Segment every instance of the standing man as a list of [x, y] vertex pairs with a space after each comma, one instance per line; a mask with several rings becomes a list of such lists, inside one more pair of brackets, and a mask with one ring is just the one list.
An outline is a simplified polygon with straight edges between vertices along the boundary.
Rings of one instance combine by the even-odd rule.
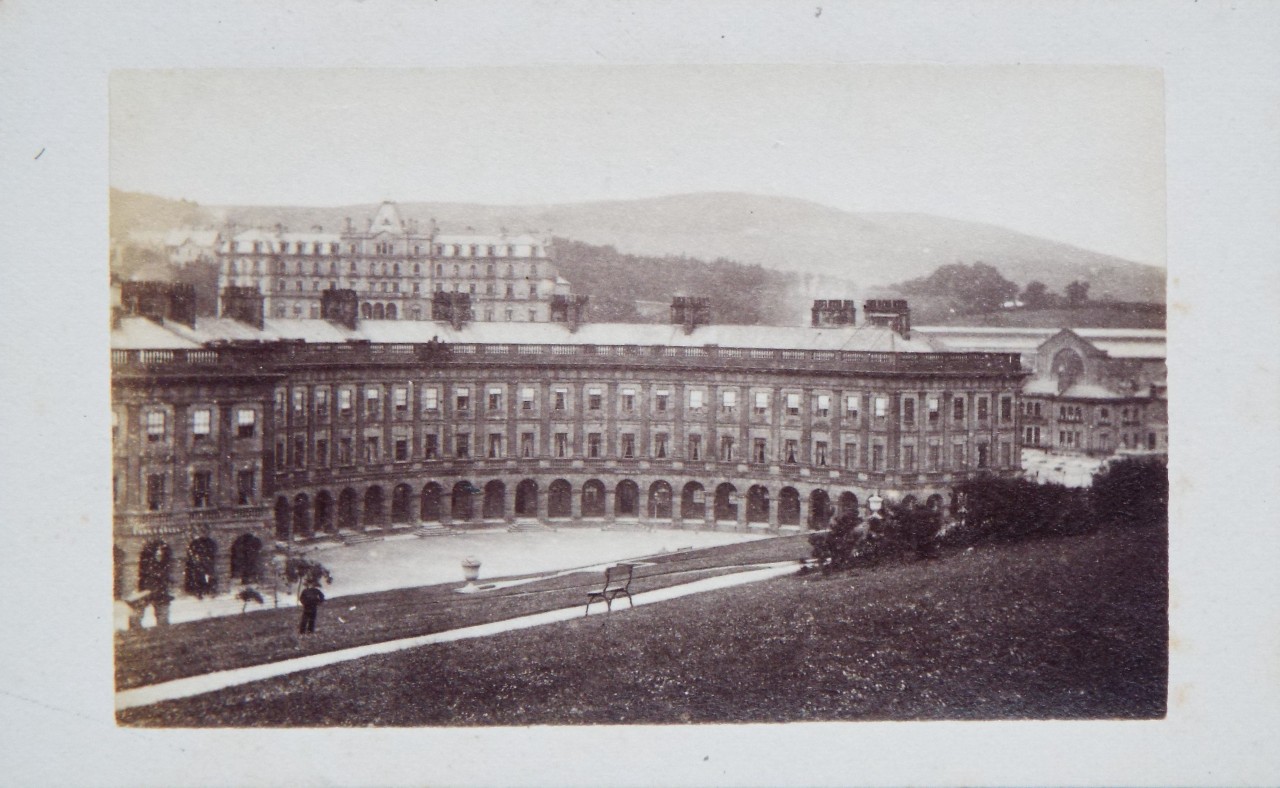
[[299, 601], [303, 609], [299, 630], [299, 634], [314, 633], [316, 618], [319, 606], [325, 601], [325, 596], [316, 584], [309, 584], [299, 595]]

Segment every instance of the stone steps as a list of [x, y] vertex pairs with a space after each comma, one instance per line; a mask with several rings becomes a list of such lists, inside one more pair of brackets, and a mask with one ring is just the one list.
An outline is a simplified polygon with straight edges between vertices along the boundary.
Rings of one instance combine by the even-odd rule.
[[425, 523], [420, 525], [413, 530], [414, 535], [421, 538], [426, 538], [444, 536], [451, 536], [456, 534], [455, 530], [437, 523]]
[[366, 543], [383, 539], [383, 534], [377, 533], [353, 532], [354, 533], [342, 534], [340, 537], [344, 545], [352, 545]]
[[507, 528], [508, 532], [516, 533], [541, 532], [553, 532], [557, 529], [545, 525], [537, 521], [525, 520], [517, 520], [515, 523]]

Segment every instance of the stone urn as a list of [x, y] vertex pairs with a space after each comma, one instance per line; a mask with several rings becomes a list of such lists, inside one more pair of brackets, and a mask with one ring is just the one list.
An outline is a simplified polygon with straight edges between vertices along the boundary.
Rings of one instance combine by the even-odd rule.
[[479, 576], [481, 563], [476, 557], [468, 556], [462, 560], [461, 565], [466, 582], [468, 586], [473, 586]]

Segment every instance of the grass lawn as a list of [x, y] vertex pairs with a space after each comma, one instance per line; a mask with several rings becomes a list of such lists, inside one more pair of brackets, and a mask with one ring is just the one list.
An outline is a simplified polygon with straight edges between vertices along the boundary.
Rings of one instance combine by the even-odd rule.
[[[257, 609], [245, 614], [193, 621], [162, 628], [117, 632], [115, 636], [116, 689], [126, 689], [189, 676], [452, 629], [585, 603], [587, 591], [601, 584], [602, 572], [585, 572], [542, 580], [487, 593], [456, 594], [457, 583], [338, 597], [321, 606], [316, 635], [301, 637], [296, 633], [300, 609]], [[740, 543], [655, 557], [652, 565], [637, 569], [631, 591], [646, 591], [733, 571], [740, 565], [808, 557], [809, 549], [804, 535]]]
[[501, 725], [602, 723], [761, 722], [852, 719], [1154, 718], [1164, 715], [1167, 680], [1167, 545], [1164, 531], [1137, 529], [978, 548], [930, 561], [905, 561], [828, 576], [793, 576], [686, 597], [605, 617], [593, 617], [489, 637], [382, 655], [119, 713], [121, 724], [167, 726], [318, 725]]

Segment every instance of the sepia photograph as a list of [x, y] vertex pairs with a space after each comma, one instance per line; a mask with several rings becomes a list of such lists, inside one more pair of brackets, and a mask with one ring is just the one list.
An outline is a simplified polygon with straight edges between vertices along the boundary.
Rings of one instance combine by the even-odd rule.
[[853, 720], [1160, 719], [1166, 714], [1168, 454], [1162, 82], [1158, 71], [1129, 67], [766, 66], [484, 67], [446, 70], [116, 71], [110, 80], [111, 380], [115, 699], [121, 726], [464, 726], [736, 723]]

